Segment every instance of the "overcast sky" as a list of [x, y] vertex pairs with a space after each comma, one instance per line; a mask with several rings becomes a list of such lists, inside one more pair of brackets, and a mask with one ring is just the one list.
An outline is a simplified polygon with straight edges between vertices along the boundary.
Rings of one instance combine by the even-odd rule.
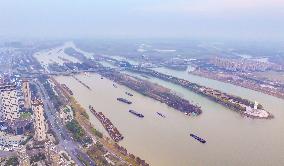
[[158, 38], [163, 37], [167, 38], [171, 37], [180, 38], [226, 38], [271, 40], [284, 40], [284, 0], [0, 0], [0, 36], [38, 37], [87, 37], [91, 38], [102, 37], [135, 38], [135, 37]]

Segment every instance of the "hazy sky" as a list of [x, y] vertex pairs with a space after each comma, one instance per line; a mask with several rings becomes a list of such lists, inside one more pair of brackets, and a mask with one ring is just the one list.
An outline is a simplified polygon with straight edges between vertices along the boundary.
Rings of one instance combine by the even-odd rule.
[[284, 40], [284, 0], [0, 0], [0, 36], [39, 37], [117, 37], [125, 38], [134, 37], [144, 37], [148, 38], [157, 37], [172, 37], [195, 38], [199, 37], [218, 38], [268, 39]]

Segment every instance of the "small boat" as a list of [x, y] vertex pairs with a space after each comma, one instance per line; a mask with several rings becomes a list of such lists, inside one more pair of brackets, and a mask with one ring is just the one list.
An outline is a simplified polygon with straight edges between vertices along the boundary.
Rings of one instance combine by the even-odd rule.
[[125, 94], [132, 97], [134, 95], [130, 93], [128, 93], [130, 92], [125, 92]]
[[203, 143], [203, 144], [207, 142], [203, 139], [193, 134], [190, 134], [190, 136], [202, 143]]
[[113, 87], [117, 88], [118, 87], [114, 84], [113, 83]]
[[166, 116], [159, 112], [156, 112], [158, 115], [164, 118], [166, 117]]
[[85, 76], [90, 76], [89, 73], [85, 72], [84, 73]]
[[141, 118], [144, 118], [144, 115], [133, 110], [129, 110], [129, 112]]

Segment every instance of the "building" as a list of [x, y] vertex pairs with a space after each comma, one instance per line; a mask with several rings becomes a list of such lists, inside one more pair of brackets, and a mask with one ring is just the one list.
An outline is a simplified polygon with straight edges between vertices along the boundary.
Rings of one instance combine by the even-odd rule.
[[4, 85], [0, 85], [0, 95], [1, 109], [0, 114], [1, 120], [6, 121], [13, 121], [19, 118], [20, 117], [19, 110], [19, 105], [18, 98], [17, 94], [16, 85], [12, 84], [2, 84]]
[[32, 123], [32, 119], [20, 119], [16, 120], [17, 121], [7, 123], [7, 130], [5, 130], [9, 133], [16, 135], [23, 135], [24, 133], [32, 131], [33, 127]]
[[51, 142], [49, 141], [50, 142], [46, 142], [45, 145], [45, 153], [49, 162], [50, 165], [57, 166], [61, 166], [62, 161], [61, 160], [60, 156], [59, 151], [55, 145]]
[[258, 102], [256, 100], [254, 104], [254, 109], [258, 109]]
[[32, 101], [32, 110], [34, 114], [34, 120], [35, 134], [34, 139], [37, 141], [45, 141], [46, 139], [46, 130], [44, 114], [44, 110], [42, 101], [38, 99]]
[[58, 148], [53, 142], [49, 141], [45, 142], [45, 154], [47, 158], [48, 164], [52, 165], [53, 166], [63, 166], [72, 165], [76, 165], [75, 163], [66, 151], [63, 151]]
[[24, 99], [24, 108], [29, 109], [31, 108], [31, 93], [30, 89], [29, 82], [28, 80], [23, 80], [22, 88]]
[[19, 157], [21, 160], [18, 162], [20, 162], [19, 165], [22, 166], [30, 166], [29, 156], [27, 152], [27, 150], [25, 146], [23, 146], [18, 149], [17, 150]]
[[272, 63], [266, 62], [262, 62], [257, 60], [241, 58], [242, 59], [236, 59], [220, 58], [216, 57], [216, 58], [210, 60], [209, 64], [210, 63], [217, 67], [225, 69], [229, 71], [235, 71], [233, 72], [240, 71], [245, 72], [258, 71], [277, 70], [275, 71], [282, 70], [282, 67], [283, 66]]
[[[23, 140], [25, 140], [26, 137], [25, 136], [15, 135], [10, 135], [5, 132], [0, 131], [0, 147], [3, 148], [13, 148], [18, 147]], [[1, 150], [3, 150], [2, 148]]]

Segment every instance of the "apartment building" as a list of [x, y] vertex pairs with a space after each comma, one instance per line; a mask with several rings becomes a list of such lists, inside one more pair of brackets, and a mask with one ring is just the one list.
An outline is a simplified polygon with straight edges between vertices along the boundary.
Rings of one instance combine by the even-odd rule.
[[46, 140], [46, 128], [45, 123], [44, 110], [42, 101], [38, 99], [32, 101], [32, 110], [34, 114], [34, 120], [35, 134], [34, 139], [38, 141], [42, 141]]
[[20, 117], [19, 112], [19, 103], [17, 94], [16, 85], [12, 84], [2, 84], [4, 85], [0, 85], [0, 101], [1, 105], [0, 112], [0, 116], [1, 120], [6, 121], [14, 121]]

